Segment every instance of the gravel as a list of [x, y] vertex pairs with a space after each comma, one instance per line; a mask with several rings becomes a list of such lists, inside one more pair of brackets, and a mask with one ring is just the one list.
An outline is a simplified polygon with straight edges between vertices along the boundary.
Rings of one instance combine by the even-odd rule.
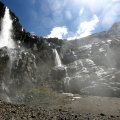
[[13, 104], [0, 101], [0, 120], [120, 120], [120, 116], [116, 116], [110, 115], [109, 116], [102, 113], [97, 115], [94, 115], [90, 113], [84, 114], [82, 112], [82, 114], [74, 112], [73, 112], [69, 109], [64, 109], [64, 106], [62, 109], [62, 107], [57, 109], [49, 108], [45, 108], [47, 109], [40, 107], [32, 107], [21, 104], [22, 105], [17, 104]]

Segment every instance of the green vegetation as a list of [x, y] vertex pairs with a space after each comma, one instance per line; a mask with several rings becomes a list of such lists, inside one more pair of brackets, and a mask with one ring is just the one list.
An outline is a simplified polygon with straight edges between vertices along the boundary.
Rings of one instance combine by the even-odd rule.
[[35, 105], [50, 106], [48, 105], [53, 104], [54, 100], [57, 99], [58, 94], [56, 93], [58, 92], [53, 91], [50, 87], [46, 86], [42, 86], [34, 88], [30, 90], [29, 90], [25, 97], [25, 101], [23, 101], [27, 104], [32, 105], [34, 106]]

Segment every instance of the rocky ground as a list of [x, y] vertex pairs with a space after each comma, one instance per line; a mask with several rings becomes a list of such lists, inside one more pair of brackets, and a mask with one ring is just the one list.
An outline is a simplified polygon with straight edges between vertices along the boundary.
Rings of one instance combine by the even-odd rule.
[[7, 103], [0, 101], [0, 120], [120, 120], [120, 107], [119, 98], [111, 98], [93, 97], [86, 97], [71, 96], [67, 97], [68, 102], [62, 101], [63, 102], [57, 105], [52, 105], [49, 107], [32, 107], [21, 104], [15, 104]]

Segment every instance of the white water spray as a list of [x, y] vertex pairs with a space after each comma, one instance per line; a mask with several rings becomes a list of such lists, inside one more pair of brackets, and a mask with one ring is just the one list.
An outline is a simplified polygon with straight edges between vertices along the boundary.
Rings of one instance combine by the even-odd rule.
[[70, 78], [68, 74], [67, 67], [65, 65], [66, 77], [64, 79], [65, 91], [67, 92], [71, 92], [69, 90], [70, 82]]
[[68, 75], [67, 67], [62, 65], [62, 63], [58, 53], [56, 49], [53, 49], [53, 51], [55, 55], [55, 65], [58, 67], [64, 67], [64, 68], [66, 72], [66, 77], [64, 79], [65, 88], [66, 90], [65, 91], [69, 92], [69, 87], [70, 77]]
[[3, 17], [1, 30], [0, 37], [0, 48], [6, 46], [9, 48], [15, 48], [15, 44], [12, 38], [12, 21], [10, 15], [9, 10], [6, 6], [4, 17]]
[[13, 23], [11, 18], [10, 15], [9, 9], [6, 7], [4, 16], [2, 20], [1, 28], [0, 37], [0, 48], [7, 46], [6, 47], [8, 48], [9, 56], [10, 59], [8, 63], [8, 70], [7, 74], [5, 78], [5, 81], [2, 83], [3, 97], [7, 102], [11, 102], [11, 100], [9, 96], [8, 95], [9, 93], [8, 80], [10, 80], [11, 69], [12, 67], [13, 59], [14, 59], [13, 55], [12, 55], [14, 51], [11, 49], [15, 48], [15, 44], [12, 38], [12, 32], [13, 28], [12, 23]]
[[58, 67], [62, 67], [62, 63], [58, 53], [56, 49], [53, 49], [53, 51], [55, 54], [55, 65]]

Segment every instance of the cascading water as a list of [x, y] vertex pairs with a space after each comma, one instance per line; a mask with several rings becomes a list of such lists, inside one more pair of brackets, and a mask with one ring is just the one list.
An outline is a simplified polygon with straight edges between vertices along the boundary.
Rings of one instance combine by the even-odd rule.
[[4, 16], [2, 20], [2, 24], [0, 36], [0, 48], [5, 46], [9, 48], [15, 48], [15, 44], [12, 38], [12, 21], [10, 16], [9, 9], [6, 7]]
[[1, 85], [2, 91], [2, 95], [3, 99], [7, 101], [7, 102], [11, 102], [9, 95], [8, 97], [9, 91], [9, 86], [8, 88], [9, 84], [11, 71], [13, 60], [14, 59], [13, 55], [12, 55], [14, 51], [11, 49], [15, 48], [15, 44], [12, 38], [12, 28], [13, 30], [12, 22], [12, 18], [11, 20], [9, 9], [6, 7], [4, 16], [2, 20], [1, 28], [0, 39], [0, 48], [6, 47], [8, 47], [4, 49], [6, 49], [9, 56], [9, 59], [7, 65], [6, 72], [7, 70], [7, 76], [5, 72], [4, 75], [5, 76], [3, 80]]
[[12, 63], [14, 59], [15, 55], [14, 56], [13, 58], [13, 52], [15, 52], [10, 49], [16, 48], [15, 47], [15, 43], [13, 39], [12, 40], [12, 35], [13, 25], [12, 24], [13, 22], [11, 18], [9, 9], [6, 7], [4, 16], [2, 20], [1, 30], [0, 37], [0, 48], [5, 47], [6, 47], [10, 50], [8, 50], [10, 60], [9, 63], [10, 61], [9, 68], [13, 67], [12, 66]]
[[67, 93], [71, 92], [69, 91], [69, 87], [70, 77], [68, 75], [67, 67], [65, 65], [66, 77], [64, 79], [65, 91], [65, 92], [69, 92]]
[[55, 55], [55, 65], [58, 67], [62, 67], [62, 63], [58, 53], [56, 49], [53, 49], [53, 51]]
[[53, 49], [53, 51], [55, 55], [55, 63], [56, 67], [63, 67], [64, 68], [66, 73], [66, 77], [64, 78], [65, 92], [70, 92], [69, 89], [69, 85], [70, 77], [68, 75], [67, 67], [63, 65], [62, 64], [61, 60], [58, 53], [56, 49]]

